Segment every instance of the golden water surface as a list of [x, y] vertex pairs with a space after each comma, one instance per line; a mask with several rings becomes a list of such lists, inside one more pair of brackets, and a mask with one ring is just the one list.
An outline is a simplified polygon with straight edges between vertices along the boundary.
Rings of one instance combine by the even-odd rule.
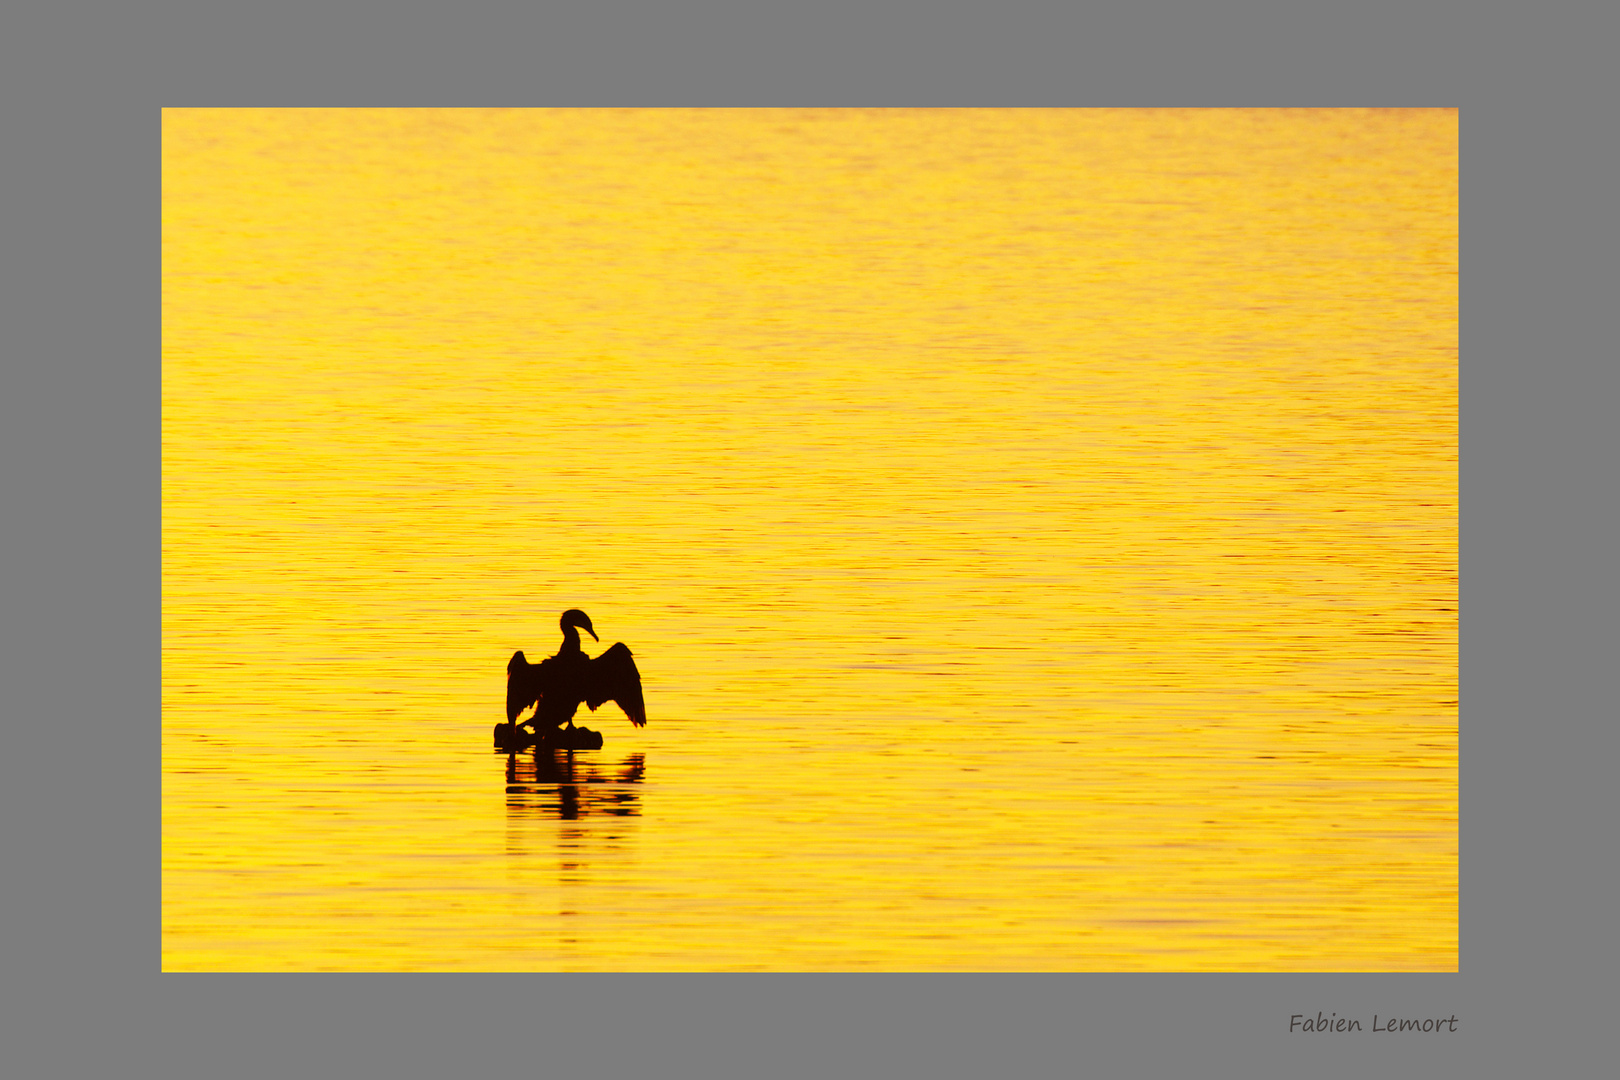
[[[1457, 509], [1458, 119], [1455, 111], [173, 111], [163, 115], [163, 966], [167, 969], [539, 969], [1456, 970], [1458, 959]], [[507, 757], [491, 750], [512, 650], [549, 656], [570, 606], [636, 654], [651, 722], [637, 730], [611, 705], [580, 718], [607, 739], [601, 751]]]

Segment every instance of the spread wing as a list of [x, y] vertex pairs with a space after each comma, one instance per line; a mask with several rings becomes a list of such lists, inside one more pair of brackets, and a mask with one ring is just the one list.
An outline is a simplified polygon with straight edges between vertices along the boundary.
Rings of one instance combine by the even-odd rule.
[[508, 682], [506, 708], [509, 723], [513, 722], [518, 714], [538, 701], [542, 694], [540, 683], [540, 673], [542, 665], [529, 665], [522, 650], [515, 652], [508, 665]]
[[635, 726], [645, 726], [646, 717], [640, 677], [629, 648], [622, 643], [617, 643], [588, 664], [589, 677], [584, 700], [592, 711], [606, 701], [616, 701]]

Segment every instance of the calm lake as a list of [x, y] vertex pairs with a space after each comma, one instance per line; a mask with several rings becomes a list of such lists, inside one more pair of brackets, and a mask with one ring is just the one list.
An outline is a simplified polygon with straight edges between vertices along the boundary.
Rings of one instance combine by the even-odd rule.
[[[197, 969], [1429, 970], [1458, 969], [1458, 114], [1454, 111], [167, 111], [163, 123], [163, 968]], [[578, 719], [606, 737], [600, 751], [496, 754], [509, 656], [554, 653], [561, 611], [575, 607], [637, 657], [650, 723], [638, 730], [611, 704]]]

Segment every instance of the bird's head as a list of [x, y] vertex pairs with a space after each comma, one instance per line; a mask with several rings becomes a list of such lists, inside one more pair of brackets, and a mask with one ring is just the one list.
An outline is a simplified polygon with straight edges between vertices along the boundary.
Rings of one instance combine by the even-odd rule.
[[579, 609], [569, 609], [562, 614], [561, 621], [561, 627], [565, 633], [570, 626], [578, 627], [591, 634], [592, 638], [599, 641], [598, 637], [595, 633], [588, 615]]

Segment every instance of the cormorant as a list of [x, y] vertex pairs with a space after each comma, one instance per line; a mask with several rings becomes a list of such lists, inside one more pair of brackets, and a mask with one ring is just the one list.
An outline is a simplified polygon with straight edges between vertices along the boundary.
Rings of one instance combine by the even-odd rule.
[[616, 701], [635, 726], [645, 726], [646, 716], [639, 674], [627, 645], [618, 642], [596, 658], [589, 657], [582, 649], [577, 628], [583, 628], [599, 641], [588, 616], [582, 610], [570, 609], [564, 612], [559, 622], [565, 639], [556, 655], [531, 666], [520, 649], [509, 660], [506, 710], [511, 736], [517, 736], [517, 715], [533, 704], [536, 712], [523, 724], [533, 726], [540, 738], [565, 725], [571, 729], [574, 715], [582, 701], [593, 711], [606, 701]]

